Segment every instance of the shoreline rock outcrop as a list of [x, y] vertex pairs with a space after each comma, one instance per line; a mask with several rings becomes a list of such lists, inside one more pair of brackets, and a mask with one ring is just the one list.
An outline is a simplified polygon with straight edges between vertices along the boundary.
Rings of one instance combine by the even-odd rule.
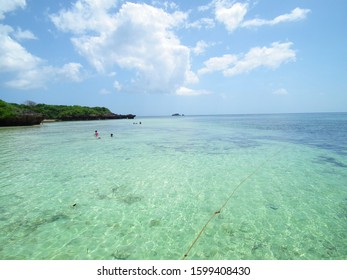
[[98, 120], [117, 119], [133, 119], [137, 116], [135, 115], [129, 114], [125, 115], [117, 114], [109, 114], [105, 115], [88, 115], [70, 116], [64, 116], [60, 119], [57, 120], [66, 121], [75, 121], [94, 120]]
[[14, 116], [10, 116], [5, 118], [1, 118], [0, 121], [0, 126], [26, 126], [37, 125], [41, 124], [44, 118], [41, 114], [31, 113], [26, 113], [22, 114], [19, 114]]

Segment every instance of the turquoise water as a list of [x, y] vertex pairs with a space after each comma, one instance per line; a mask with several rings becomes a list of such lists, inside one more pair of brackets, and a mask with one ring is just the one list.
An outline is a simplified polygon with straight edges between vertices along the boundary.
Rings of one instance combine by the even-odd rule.
[[[247, 115], [139, 118], [135, 120], [121, 120], [49, 123], [34, 127], [0, 128], [0, 259], [181, 259], [211, 216], [225, 204], [220, 213], [213, 218], [189, 252], [186, 259], [347, 259], [347, 114], [287, 114], [281, 115]], [[97, 129], [102, 139], [96, 139], [93, 133]]]

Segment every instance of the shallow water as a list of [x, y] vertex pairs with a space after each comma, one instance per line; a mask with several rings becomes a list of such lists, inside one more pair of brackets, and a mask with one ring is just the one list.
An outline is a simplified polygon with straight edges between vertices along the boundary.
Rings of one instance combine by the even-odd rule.
[[[210, 217], [225, 204], [220, 213], [213, 218], [189, 252], [187, 259], [347, 259], [347, 114], [289, 114], [285, 115], [246, 115], [144, 118], [133, 120], [121, 120], [49, 123], [34, 127], [0, 128], [0, 259], [181, 259]], [[93, 134], [97, 128], [102, 139], [96, 139]]]

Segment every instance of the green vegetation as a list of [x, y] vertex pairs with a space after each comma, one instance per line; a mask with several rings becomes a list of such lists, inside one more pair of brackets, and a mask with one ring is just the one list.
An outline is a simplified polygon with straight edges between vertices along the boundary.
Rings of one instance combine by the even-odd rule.
[[27, 107], [15, 104], [13, 104], [7, 103], [1, 100], [0, 101], [0, 126], [8, 126], [27, 125], [31, 125], [38, 124], [42, 122], [43, 118], [42, 114], [35, 112], [34, 112]]
[[18, 125], [19, 119], [24, 117], [27, 118], [35, 116], [37, 119], [39, 116], [43, 119], [53, 119], [65, 121], [72, 120], [86, 120], [109, 119], [120, 119], [124, 118], [133, 119], [136, 115], [118, 115], [113, 113], [108, 109], [104, 107], [91, 107], [81, 106], [73, 105], [75, 106], [57, 105], [37, 104], [32, 101], [28, 101], [23, 104], [6, 103], [0, 99], [0, 125], [11, 125], [11, 120], [15, 120], [13, 125]]
[[37, 104], [33, 106], [23, 105], [19, 106], [30, 109], [34, 112], [42, 114], [46, 119], [56, 119], [63, 120], [67, 118], [76, 118], [87, 117], [87, 116], [91, 117], [106, 116], [112, 114], [110, 110], [104, 107], [93, 107], [77, 106], [55, 105]]
[[4, 100], [0, 100], [0, 119], [6, 119], [4, 118], [14, 117], [20, 115], [29, 115], [35, 113], [33, 110], [31, 110], [29, 106], [8, 103], [3, 101]]
[[14, 106], [1, 100], [0, 101], [0, 119], [4, 119], [9, 117], [13, 117], [18, 114], [17, 108]]

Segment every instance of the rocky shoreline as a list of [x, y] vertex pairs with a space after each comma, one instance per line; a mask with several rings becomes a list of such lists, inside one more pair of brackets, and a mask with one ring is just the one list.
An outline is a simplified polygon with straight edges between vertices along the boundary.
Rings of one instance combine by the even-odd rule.
[[57, 120], [60, 121], [80, 121], [95, 120], [99, 120], [118, 119], [133, 119], [137, 116], [136, 115], [130, 114], [123, 115], [119, 114], [108, 114], [106, 115], [91, 115], [73, 116], [65, 116], [60, 119]]
[[27, 113], [27, 114], [18, 115], [0, 119], [0, 126], [28, 126], [37, 125], [41, 124], [44, 119], [44, 117], [40, 114], [31, 113]]
[[27, 126], [38, 125], [44, 122], [45, 123], [55, 122], [62, 121], [85, 121], [98, 120], [121, 119], [133, 119], [137, 116], [130, 114], [124, 115], [114, 114], [110, 115], [90, 116], [68, 116], [61, 119], [45, 119], [41, 114], [37, 114], [31, 113], [33, 114], [26, 114], [9, 117], [0, 120], [0, 126]]

